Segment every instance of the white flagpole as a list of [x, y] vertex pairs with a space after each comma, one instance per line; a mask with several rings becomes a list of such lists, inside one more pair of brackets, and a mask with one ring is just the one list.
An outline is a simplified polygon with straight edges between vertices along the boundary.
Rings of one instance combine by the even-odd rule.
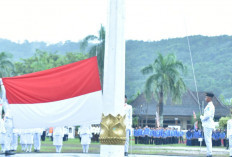
[[[108, 115], [110, 114], [114, 116], [118, 114], [123, 115], [123, 107], [125, 100], [125, 42], [124, 31], [125, 15], [124, 0], [108, 0], [108, 20], [106, 28], [105, 47], [104, 75], [103, 96], [103, 114]], [[119, 157], [124, 157], [124, 145], [104, 145], [102, 144], [100, 148], [100, 157], [110, 157], [114, 156]]]

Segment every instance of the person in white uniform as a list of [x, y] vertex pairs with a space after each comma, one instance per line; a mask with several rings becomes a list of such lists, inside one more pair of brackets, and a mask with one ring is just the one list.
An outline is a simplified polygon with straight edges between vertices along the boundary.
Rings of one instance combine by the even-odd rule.
[[19, 129], [20, 141], [22, 151], [26, 151], [27, 143], [26, 133], [26, 129]]
[[87, 125], [87, 124], [85, 125], [81, 125], [79, 131], [80, 129], [80, 133], [81, 143], [83, 149], [83, 153], [88, 153], [89, 145], [91, 142], [92, 134], [91, 129], [91, 125]]
[[6, 131], [4, 143], [5, 147], [5, 154], [8, 155], [14, 155], [15, 153], [11, 151], [11, 144], [13, 132], [13, 118], [10, 111], [7, 99], [6, 98], [6, 94], [5, 87], [4, 87], [2, 79], [0, 77], [0, 82], [2, 94], [2, 101], [3, 107], [5, 114], [4, 120], [4, 124]]
[[[229, 139], [229, 143], [230, 157], [232, 157], [232, 119], [231, 119], [227, 121], [227, 138]], [[232, 114], [232, 109], [231, 111], [231, 116]]]
[[53, 131], [53, 144], [56, 148], [56, 152], [59, 153], [61, 152], [63, 143], [64, 131], [64, 127], [55, 127]]
[[31, 129], [27, 129], [25, 130], [26, 136], [26, 144], [27, 142], [26, 147], [26, 152], [31, 152], [33, 143], [33, 131], [35, 130]]
[[12, 151], [16, 151], [18, 146], [18, 139], [19, 133], [19, 129], [14, 128], [13, 131], [12, 139], [11, 144], [11, 149]]
[[43, 132], [44, 129], [40, 128], [35, 128], [34, 131], [34, 139], [33, 137], [34, 141], [34, 152], [40, 152], [41, 142], [41, 136]]
[[126, 115], [125, 122], [124, 120], [126, 127], [126, 140], [124, 148], [125, 149], [124, 152], [124, 156], [128, 156], [129, 143], [130, 135], [132, 127], [132, 106], [128, 104], [127, 103], [127, 97], [125, 94], [125, 98], [124, 111], [124, 115]]
[[[5, 147], [4, 143], [6, 131], [4, 126], [4, 122], [2, 118], [3, 118], [1, 114], [2, 114], [2, 110], [0, 106], [0, 137], [1, 151], [3, 153], [5, 153]], [[1, 101], [0, 104], [1, 106]]]
[[212, 99], [214, 96], [214, 94], [210, 93], [206, 93], [205, 101], [208, 102], [208, 103], [204, 110], [204, 117], [202, 114], [200, 117], [204, 131], [204, 137], [207, 148], [207, 157], [212, 157], [212, 132], [215, 127], [214, 124], [214, 120], [213, 120], [215, 112], [215, 108], [213, 104]]

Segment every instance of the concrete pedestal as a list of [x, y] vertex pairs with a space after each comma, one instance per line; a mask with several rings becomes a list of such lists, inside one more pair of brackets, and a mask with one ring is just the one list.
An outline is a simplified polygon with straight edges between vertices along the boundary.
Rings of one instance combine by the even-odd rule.
[[100, 148], [100, 157], [124, 157], [124, 145], [101, 145]]

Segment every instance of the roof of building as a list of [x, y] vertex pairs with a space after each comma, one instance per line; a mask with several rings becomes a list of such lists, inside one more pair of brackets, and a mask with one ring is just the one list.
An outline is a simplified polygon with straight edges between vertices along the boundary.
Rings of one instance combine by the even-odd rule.
[[[168, 98], [163, 107], [163, 115], [166, 116], [178, 116], [176, 115], [183, 116], [189, 116], [193, 115], [193, 110], [196, 114], [200, 112], [200, 107], [202, 111], [203, 110], [207, 103], [205, 100], [205, 92], [198, 92], [199, 102], [198, 104], [197, 92], [193, 92], [193, 91], [188, 90], [183, 94], [182, 99], [182, 103], [180, 104], [174, 104], [171, 100], [171, 98]], [[131, 104], [133, 106], [134, 114], [137, 115], [155, 115], [156, 111], [156, 106], [157, 102], [154, 98], [150, 100], [152, 101], [147, 102], [144, 94], [140, 94]], [[213, 103], [215, 107], [215, 116], [218, 117], [229, 115], [229, 109], [220, 102], [216, 96], [213, 99]], [[199, 103], [204, 105], [203, 107], [201, 104], [199, 108]]]

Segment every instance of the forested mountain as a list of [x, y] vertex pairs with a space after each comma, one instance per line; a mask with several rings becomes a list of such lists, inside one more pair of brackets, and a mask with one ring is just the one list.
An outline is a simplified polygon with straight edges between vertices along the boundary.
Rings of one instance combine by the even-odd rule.
[[67, 52], [80, 52], [80, 44], [76, 42], [68, 41], [67, 41], [63, 43], [62, 42], [54, 44], [48, 44], [44, 42], [31, 42], [25, 41], [22, 43], [16, 43], [9, 40], [4, 39], [0, 39], [0, 52], [8, 52], [12, 54], [13, 54], [13, 61], [17, 61], [21, 58], [27, 58], [32, 56], [36, 51], [36, 49], [38, 49], [49, 52], [53, 53], [56, 52], [59, 54], [64, 54]]
[[[197, 83], [198, 91], [212, 91], [218, 95], [223, 94], [227, 98], [231, 98], [232, 84], [232, 36], [228, 36], [224, 35], [225, 36], [206, 37], [208, 36], [190, 36], [189, 38], [192, 55]], [[188, 72], [184, 79], [188, 88], [195, 90], [195, 86], [194, 82], [190, 56], [187, 38], [174, 38], [165, 40], [148, 42], [142, 41], [136, 41], [130, 40], [126, 41], [126, 93], [130, 98], [138, 93], [143, 91], [145, 81], [148, 76], [145, 76], [139, 71], [144, 67], [152, 63], [156, 57], [158, 52], [164, 55], [171, 53], [175, 54], [178, 60], [181, 60], [188, 68]], [[27, 58], [32, 56], [36, 51], [36, 49], [53, 53], [64, 54], [67, 52], [81, 52], [78, 42], [67, 41], [63, 43], [52, 44], [48, 45], [44, 42], [30, 42], [26, 41], [23, 43], [15, 43], [4, 39], [0, 39], [0, 52], [10, 52], [13, 56], [13, 61], [20, 61], [20, 58]]]
[[[212, 91], [218, 95], [222, 94], [226, 96], [224, 97], [231, 98], [232, 96], [231, 92], [232, 90], [232, 36], [217, 36], [213, 37], [201, 36], [189, 36], [190, 47], [192, 54], [198, 91]], [[184, 77], [187, 87], [195, 91], [194, 79], [191, 64], [190, 54], [188, 45], [187, 38], [175, 38], [173, 39], [164, 40], [152, 42], [136, 41], [130, 41], [132, 40], [126, 42], [126, 89], [127, 93], [134, 94], [138, 93], [143, 91], [144, 84], [147, 76], [143, 76], [140, 70], [145, 66], [152, 63], [156, 57], [158, 52], [163, 54], [174, 53], [177, 57], [177, 59], [181, 60], [188, 68], [188, 74]]]

